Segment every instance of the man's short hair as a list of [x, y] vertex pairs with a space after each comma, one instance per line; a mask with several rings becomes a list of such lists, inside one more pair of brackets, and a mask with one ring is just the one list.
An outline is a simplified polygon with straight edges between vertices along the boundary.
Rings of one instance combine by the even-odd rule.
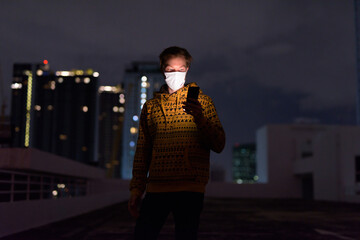
[[160, 60], [160, 65], [162, 72], [166, 68], [168, 60], [175, 57], [184, 57], [186, 62], [186, 67], [190, 67], [191, 61], [192, 61], [192, 57], [189, 53], [185, 48], [178, 47], [176, 46], [171, 46], [173, 47], [169, 47], [163, 50], [159, 56]]

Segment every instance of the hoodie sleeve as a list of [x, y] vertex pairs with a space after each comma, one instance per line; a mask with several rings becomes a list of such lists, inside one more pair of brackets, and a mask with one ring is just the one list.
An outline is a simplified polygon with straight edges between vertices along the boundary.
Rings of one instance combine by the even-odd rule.
[[132, 174], [133, 176], [130, 182], [129, 188], [131, 195], [135, 195], [142, 196], [145, 190], [146, 186], [147, 174], [149, 169], [149, 165], [151, 160], [152, 146], [151, 135], [150, 137], [147, 121], [147, 103], [145, 103], [141, 112], [140, 118], [139, 131], [134, 159], [133, 164]]
[[216, 109], [213, 102], [209, 96], [209, 100], [205, 100], [203, 104], [202, 103], [203, 109], [203, 113], [204, 117], [203, 121], [196, 122], [198, 128], [201, 132], [203, 137], [204, 142], [208, 145], [210, 149], [217, 153], [220, 153], [223, 149], [225, 145], [225, 133], [222, 126], [217, 114]]

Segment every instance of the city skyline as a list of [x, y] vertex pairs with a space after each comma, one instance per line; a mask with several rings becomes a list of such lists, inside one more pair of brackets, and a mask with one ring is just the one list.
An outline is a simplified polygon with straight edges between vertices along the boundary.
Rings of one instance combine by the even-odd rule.
[[355, 22], [353, 1], [330, 0], [325, 2], [305, 1], [229, 1], [225, 2], [213, 1], [208, 3], [183, 1], [176, 5], [165, 5], [161, 2], [149, 2], [145, 1], [121, 3], [110, 1], [105, 5], [99, 1], [76, 2], [2, 1], [0, 12], [0, 49], [2, 53], [0, 57], [0, 65], [3, 81], [3, 91], [7, 99], [8, 113], [10, 106], [11, 65], [15, 62], [36, 62], [46, 59], [57, 69], [85, 68], [92, 67], [101, 73], [100, 85], [115, 85], [123, 81], [123, 74], [127, 64], [133, 61], [157, 61], [158, 54], [165, 48], [171, 45], [177, 45], [187, 48], [195, 58], [187, 78], [188, 82], [197, 82], [205, 93], [212, 97], [227, 135], [226, 147], [222, 154], [212, 154], [212, 159], [216, 162], [231, 167], [231, 150], [234, 143], [254, 142], [255, 130], [268, 123], [291, 123], [297, 118], [318, 119], [321, 124], [355, 124], [356, 82]]

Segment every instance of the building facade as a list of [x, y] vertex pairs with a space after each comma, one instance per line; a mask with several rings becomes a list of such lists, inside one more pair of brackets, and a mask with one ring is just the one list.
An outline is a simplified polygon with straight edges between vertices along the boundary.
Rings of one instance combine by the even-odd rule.
[[258, 182], [266, 185], [272, 194], [290, 198], [300, 198], [320, 200], [352, 202], [360, 202], [360, 127], [356, 126], [347, 126], [304, 124], [292, 124], [290, 125], [268, 125], [261, 128], [257, 131], [257, 168]]
[[248, 144], [236, 144], [233, 148], [233, 181], [237, 183], [253, 183], [257, 181], [256, 168], [256, 147], [255, 143], [252, 143]]
[[12, 88], [12, 109], [11, 113], [12, 135], [12, 147], [32, 147], [92, 165], [96, 165], [95, 159], [97, 147], [95, 143], [97, 124], [97, 79], [99, 74], [90, 69], [86, 71], [80, 70], [52, 72], [46, 60], [41, 64], [14, 64], [14, 70]]
[[120, 84], [116, 86], [100, 86], [98, 91], [99, 93], [99, 130], [98, 153], [99, 166], [106, 169], [108, 177], [113, 178], [111, 177], [120, 178], [121, 176], [122, 141], [123, 126], [125, 107], [125, 100], [124, 89]]
[[124, 123], [123, 134], [122, 167], [121, 165], [122, 173], [122, 178], [129, 179], [132, 177], [132, 169], [134, 154], [135, 154], [139, 123], [141, 110], [145, 102], [153, 97], [154, 92], [158, 91], [164, 82], [164, 78], [158, 63], [148, 62], [134, 62], [131, 67], [126, 69], [124, 80], [124, 87], [126, 95]]

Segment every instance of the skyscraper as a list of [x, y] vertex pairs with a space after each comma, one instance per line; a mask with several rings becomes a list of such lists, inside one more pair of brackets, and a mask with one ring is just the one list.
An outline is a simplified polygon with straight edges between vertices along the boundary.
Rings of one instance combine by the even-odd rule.
[[86, 70], [60, 71], [56, 71], [57, 80], [56, 85], [54, 106], [47, 104], [46, 109], [50, 111], [54, 111], [54, 133], [53, 137], [55, 144], [53, 151], [56, 154], [70, 158], [82, 162], [93, 165], [97, 165], [96, 157], [97, 149], [96, 143], [97, 120], [97, 79], [100, 74], [90, 69]]
[[139, 121], [141, 110], [147, 99], [151, 99], [153, 97], [153, 93], [159, 90], [161, 86], [164, 82], [164, 78], [161, 71], [158, 63], [148, 62], [134, 62], [131, 67], [126, 69], [124, 80], [124, 87], [126, 95], [123, 137], [122, 178], [126, 179], [130, 179], [132, 175], [132, 165], [135, 152], [138, 133]]
[[35, 65], [31, 64], [14, 64], [13, 69], [13, 79], [11, 87], [12, 89], [11, 121], [11, 132], [12, 138], [11, 143], [13, 147], [30, 147], [30, 137], [32, 129], [32, 122], [33, 108], [32, 110], [33, 102], [33, 88], [35, 72]]
[[125, 100], [124, 90], [122, 86], [119, 85], [115, 86], [99, 86], [99, 133], [98, 152], [99, 166], [107, 169], [107, 177], [121, 177], [121, 168], [122, 146], [122, 138], [124, 115], [125, 110], [124, 106]]
[[95, 140], [96, 136], [97, 78], [100, 75], [90, 69], [86, 71], [80, 70], [51, 72], [47, 61], [46, 60], [41, 64], [14, 64], [14, 76], [12, 86], [12, 110], [11, 114], [12, 130], [12, 147], [32, 147], [89, 164], [94, 164], [96, 149]]
[[255, 157], [256, 149], [256, 145], [254, 144], [236, 144], [233, 148], [233, 180], [238, 183], [251, 183], [256, 181], [257, 180], [256, 171], [256, 155]]

